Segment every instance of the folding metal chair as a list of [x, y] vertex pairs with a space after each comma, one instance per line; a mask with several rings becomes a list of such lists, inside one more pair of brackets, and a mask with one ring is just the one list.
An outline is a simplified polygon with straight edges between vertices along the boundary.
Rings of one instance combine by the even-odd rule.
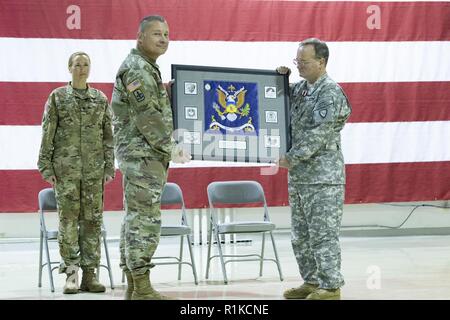
[[[48, 241], [57, 240], [58, 236], [58, 230], [47, 230], [45, 219], [45, 212], [57, 210], [57, 206], [54, 191], [52, 188], [47, 188], [40, 191], [38, 197], [39, 205], [40, 227], [40, 239], [39, 262], [39, 274], [38, 287], [42, 287], [42, 269], [47, 266], [50, 283], [52, 292], [55, 292], [52, 271], [58, 268], [58, 266], [52, 267], [53, 264], [60, 264], [60, 261], [51, 261], [50, 257]], [[107, 233], [103, 224], [101, 234], [103, 240], [105, 256], [106, 256], [107, 265], [100, 264], [99, 268], [97, 270], [97, 279], [99, 276], [101, 266], [107, 269], [109, 274], [111, 289], [114, 289], [111, 265], [110, 261], [108, 248], [106, 239]], [[43, 247], [45, 246], [46, 263], [43, 263]]]
[[[189, 265], [192, 269], [195, 284], [198, 284], [197, 274], [195, 264], [192, 246], [191, 236], [192, 230], [187, 222], [185, 206], [184, 200], [181, 188], [176, 183], [166, 183], [163, 190], [161, 198], [161, 205], [179, 205], [181, 209], [181, 223], [176, 225], [170, 225], [164, 224], [164, 218], [161, 228], [161, 237], [167, 237], [180, 236], [180, 247], [179, 256], [152, 256], [152, 263], [155, 265], [178, 265], [178, 280], [181, 280], [181, 272], [183, 264]], [[191, 262], [183, 261], [184, 237], [186, 237], [186, 243], [187, 241]], [[174, 260], [176, 261], [156, 262], [153, 261], [157, 259]], [[122, 273], [122, 282], [125, 281], [124, 273]]]
[[[155, 265], [163, 265], [178, 264], [178, 280], [181, 280], [181, 272], [183, 264], [189, 265], [192, 269], [195, 283], [197, 286], [198, 282], [191, 239], [192, 228], [188, 225], [187, 220], [184, 200], [181, 188], [175, 183], [166, 183], [161, 197], [161, 205], [179, 205], [181, 208], [181, 223], [178, 225], [170, 225], [162, 224], [161, 229], [161, 236], [163, 237], [180, 236], [180, 249], [178, 257], [172, 256], [156, 256], [151, 259], [176, 259], [172, 262], [154, 262]], [[191, 262], [183, 261], [183, 256], [184, 236], [186, 239], [190, 255]]]
[[[209, 276], [210, 261], [219, 256], [223, 273], [224, 283], [227, 284], [228, 280], [226, 272], [226, 263], [232, 262], [251, 261], [260, 261], [260, 271], [259, 276], [262, 276], [264, 261], [272, 261], [276, 263], [278, 269], [280, 280], [283, 281], [282, 273], [274, 238], [272, 232], [276, 227], [274, 223], [270, 222], [267, 204], [262, 186], [258, 182], [252, 181], [223, 181], [219, 182], [213, 182], [208, 185], [207, 190], [210, 214], [209, 233], [208, 252], [207, 257], [206, 280]], [[227, 255], [223, 254], [222, 246], [220, 236], [226, 234], [248, 234], [251, 233], [262, 233], [262, 246], [260, 254], [241, 254]], [[263, 219], [254, 221], [241, 221], [235, 220], [225, 223], [219, 221], [217, 209], [214, 205], [223, 204], [250, 204], [262, 203], [264, 211]], [[273, 247], [275, 259], [270, 259], [264, 258], [265, 240], [266, 232], [270, 235]], [[211, 247], [213, 240], [213, 235], [217, 244], [219, 254], [211, 257]], [[225, 260], [225, 258], [234, 258], [240, 259], [231, 259]]]

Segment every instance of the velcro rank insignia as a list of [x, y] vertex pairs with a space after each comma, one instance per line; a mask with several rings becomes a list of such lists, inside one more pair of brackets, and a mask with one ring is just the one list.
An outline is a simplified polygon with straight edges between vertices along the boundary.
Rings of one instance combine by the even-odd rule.
[[325, 118], [327, 114], [327, 109], [321, 109], [323, 110], [319, 110], [319, 115], [323, 118]]
[[137, 101], [137, 102], [141, 102], [145, 100], [145, 96], [143, 92], [139, 89], [136, 89], [132, 92]]
[[136, 80], [127, 85], [127, 88], [129, 92], [132, 92], [140, 87], [141, 87], [141, 82], [138, 80]]

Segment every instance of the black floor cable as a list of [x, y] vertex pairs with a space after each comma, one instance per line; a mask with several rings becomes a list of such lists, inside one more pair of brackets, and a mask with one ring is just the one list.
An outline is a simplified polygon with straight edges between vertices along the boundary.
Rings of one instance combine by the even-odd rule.
[[413, 214], [415, 210], [421, 207], [431, 207], [445, 209], [450, 209], [450, 206], [441, 206], [425, 204], [413, 205], [390, 204], [388, 204], [380, 203], [380, 205], [394, 206], [401, 207], [414, 207], [411, 211], [401, 224], [397, 226], [388, 226], [375, 224], [373, 225], [355, 225], [343, 226], [340, 228], [355, 228], [360, 227], [358, 228], [365, 227], [388, 228], [389, 229], [398, 229], [402, 227], [409, 219], [412, 214]]

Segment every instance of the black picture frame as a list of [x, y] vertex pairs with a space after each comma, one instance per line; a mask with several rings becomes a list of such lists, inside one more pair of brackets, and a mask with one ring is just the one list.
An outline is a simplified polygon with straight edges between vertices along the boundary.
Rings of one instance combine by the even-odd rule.
[[251, 69], [172, 64], [172, 78], [174, 82], [171, 95], [175, 134], [175, 139], [182, 144], [184, 148], [190, 151], [193, 160], [208, 160], [270, 163], [276, 161], [291, 148], [289, 100], [289, 85], [288, 76], [279, 74], [274, 70]]

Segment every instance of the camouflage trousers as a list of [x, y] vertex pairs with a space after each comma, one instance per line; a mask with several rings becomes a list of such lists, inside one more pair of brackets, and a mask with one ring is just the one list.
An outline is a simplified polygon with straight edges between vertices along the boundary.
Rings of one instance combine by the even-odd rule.
[[344, 280], [340, 271], [341, 267], [341, 253], [339, 239], [339, 234], [343, 210], [345, 185], [314, 185], [294, 184], [290, 183], [289, 188], [289, 197], [292, 213], [291, 224], [292, 222], [292, 246], [299, 267], [300, 273], [304, 281], [313, 284], [318, 284], [320, 288], [329, 289], [341, 288], [344, 284]]
[[93, 270], [99, 266], [101, 250], [100, 246], [103, 206], [103, 193], [104, 187], [102, 179], [88, 180], [78, 180], [66, 179], [59, 177], [54, 187], [57, 202], [59, 219], [59, 228], [58, 237], [59, 249], [62, 260], [59, 270], [60, 273], [64, 273], [68, 265], [78, 265], [85, 269], [89, 269]]
[[149, 158], [139, 158], [132, 161], [122, 161], [119, 166], [123, 176], [124, 202], [125, 216], [121, 227], [120, 248], [120, 264], [121, 268], [130, 270], [139, 274], [143, 274], [152, 267], [151, 259], [159, 243], [161, 227], [161, 211], [160, 211], [162, 191], [167, 178], [167, 165]]

